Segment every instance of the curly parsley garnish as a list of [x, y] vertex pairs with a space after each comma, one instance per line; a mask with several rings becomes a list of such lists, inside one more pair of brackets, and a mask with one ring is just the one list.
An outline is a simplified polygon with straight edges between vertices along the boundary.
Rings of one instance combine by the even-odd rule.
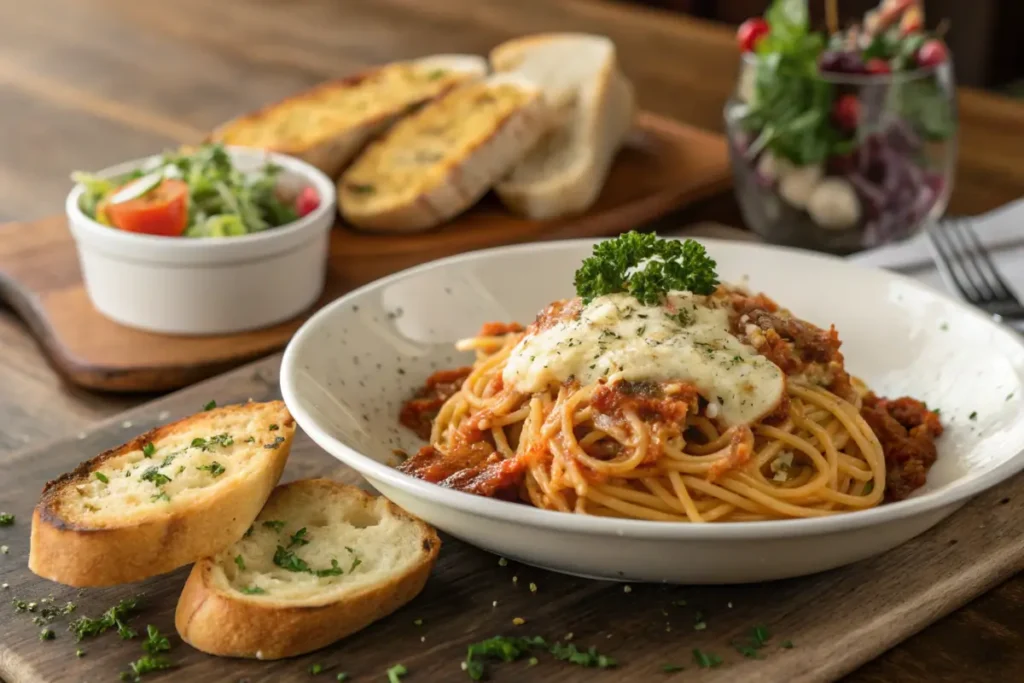
[[718, 283], [715, 261], [710, 258], [702, 245], [693, 240], [678, 241], [662, 239], [653, 234], [631, 231], [615, 239], [603, 241], [595, 246], [592, 256], [586, 259], [575, 274], [574, 282], [577, 294], [586, 302], [600, 296], [616, 293], [627, 293], [646, 305], [657, 305], [669, 291], [689, 291], [703, 296], [713, 293]]
[[14, 514], [4, 512], [0, 514], [0, 526], [10, 526], [14, 524], [16, 519]]

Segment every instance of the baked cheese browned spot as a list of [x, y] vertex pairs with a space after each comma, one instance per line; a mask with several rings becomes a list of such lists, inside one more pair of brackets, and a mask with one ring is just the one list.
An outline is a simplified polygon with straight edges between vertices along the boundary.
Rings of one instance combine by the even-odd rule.
[[412, 115], [398, 122], [384, 138], [372, 144], [354, 163], [344, 175], [340, 184], [343, 202], [360, 206], [361, 211], [374, 210], [376, 205], [383, 209], [421, 194], [446, 181], [452, 163], [465, 158], [494, 134], [504, 120], [538, 96], [536, 92], [508, 83], [496, 85], [479, 82], [461, 86]]
[[219, 137], [226, 144], [255, 147], [308, 146], [329, 138], [339, 131], [360, 126], [434, 97], [453, 85], [472, 77], [469, 73], [405, 62], [388, 65], [357, 78], [325, 85], [284, 101], [252, 116], [242, 118], [222, 131]]

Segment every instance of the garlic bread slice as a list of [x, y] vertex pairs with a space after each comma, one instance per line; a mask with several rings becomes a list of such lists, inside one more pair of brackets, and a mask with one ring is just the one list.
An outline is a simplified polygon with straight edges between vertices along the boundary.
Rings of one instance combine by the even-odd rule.
[[548, 102], [537, 85], [519, 74], [501, 74], [455, 88], [392, 126], [383, 136], [370, 144], [338, 181], [338, 208], [346, 221], [364, 230], [383, 232], [414, 232], [435, 227], [469, 208], [522, 159], [557, 119], [557, 109]]
[[417, 106], [462, 83], [484, 77], [488, 69], [485, 59], [475, 55], [441, 54], [377, 67], [348, 77], [328, 82], [222, 125], [211, 134], [210, 140], [230, 145], [261, 148], [297, 157], [317, 167], [330, 177], [335, 178], [367, 142], [396, 119]]
[[218, 407], [155, 429], [90, 460], [45, 486], [41, 500], [33, 513], [29, 569], [41, 577], [72, 586], [105, 586], [137, 581], [176, 569], [227, 547], [245, 533], [279, 479], [288, 456], [296, 426], [282, 401]]
[[440, 540], [433, 529], [383, 498], [371, 495], [355, 487], [324, 479], [307, 479], [278, 486], [248, 533], [232, 546], [195, 564], [177, 604], [175, 626], [182, 639], [197, 649], [213, 655], [267, 659], [289, 657], [319, 649], [357, 631], [398, 609], [421, 592], [439, 552]]

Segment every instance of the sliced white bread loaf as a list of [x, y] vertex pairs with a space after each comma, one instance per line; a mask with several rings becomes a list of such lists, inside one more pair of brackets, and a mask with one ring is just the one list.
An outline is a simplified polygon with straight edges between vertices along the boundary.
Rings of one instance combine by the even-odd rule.
[[567, 98], [566, 92], [571, 93], [572, 109], [561, 125], [549, 132], [495, 189], [500, 198], [512, 211], [534, 219], [546, 219], [585, 211], [595, 202], [605, 182], [613, 160], [631, 126], [635, 105], [634, 88], [618, 68], [614, 43], [602, 36], [572, 33], [555, 33], [529, 36], [503, 43], [492, 50], [490, 60], [495, 71], [520, 73], [539, 83], [549, 97]]
[[210, 140], [238, 146], [263, 148], [297, 157], [311, 163], [332, 178], [336, 177], [367, 142], [395, 120], [417, 106], [460, 84], [484, 77], [488, 69], [486, 61], [477, 55], [445, 54], [381, 66], [349, 77], [328, 82], [252, 113], [235, 119], [221, 126], [211, 134]]
[[317, 650], [361, 629], [404, 605], [422, 590], [438, 554], [441, 542], [434, 530], [383, 498], [370, 495], [358, 488], [323, 479], [295, 481], [276, 488], [249, 532], [231, 547], [194, 565], [177, 605], [174, 624], [183, 640], [206, 654], [274, 660]]
[[47, 484], [32, 519], [29, 568], [41, 577], [72, 586], [106, 586], [137, 581], [175, 569], [227, 547], [245, 533], [279, 479], [290, 450], [296, 426], [282, 401], [216, 408], [151, 431], [80, 465], [77, 469]]
[[500, 74], [455, 88], [392, 126], [388, 132], [368, 146], [338, 181], [338, 206], [345, 220], [361, 229], [383, 232], [408, 232], [426, 230], [448, 220], [470, 207], [515, 166], [554, 123], [556, 113], [535, 83], [518, 74]]

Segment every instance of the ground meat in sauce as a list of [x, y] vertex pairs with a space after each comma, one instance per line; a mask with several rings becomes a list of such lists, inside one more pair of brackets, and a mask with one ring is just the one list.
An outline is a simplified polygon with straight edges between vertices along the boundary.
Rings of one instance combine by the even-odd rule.
[[681, 390], [667, 396], [661, 385], [651, 382], [618, 382], [613, 385], [602, 383], [594, 391], [590, 400], [590, 405], [593, 410], [601, 414], [621, 419], [626, 412], [632, 412], [647, 422], [684, 423], [687, 414], [697, 409], [697, 393], [695, 388], [687, 385], [681, 385]]
[[403, 405], [399, 417], [399, 422], [425, 440], [429, 439], [433, 420], [441, 407], [451, 396], [458, 392], [462, 384], [471, 371], [469, 366], [455, 369], [441, 370], [432, 374], [414, 396]]
[[459, 445], [446, 454], [431, 446], [426, 446], [397, 468], [401, 471], [431, 483], [473, 494], [515, 501], [526, 470], [525, 461], [520, 458], [506, 459], [494, 451], [493, 446], [484, 441]]
[[883, 448], [886, 465], [886, 501], [901, 501], [926, 483], [927, 474], [937, 457], [935, 439], [942, 434], [943, 428], [936, 413], [928, 410], [924, 403], [909, 397], [904, 397], [890, 400], [870, 393], [864, 397], [861, 414], [877, 436]]
[[[781, 311], [776, 303], [762, 294], [751, 296], [732, 292], [733, 313], [730, 317], [731, 332], [743, 342], [752, 346], [762, 355], [775, 364], [788, 376], [804, 375], [810, 380], [820, 379], [822, 385], [841, 397], [851, 398], [853, 390], [849, 375], [846, 371], [839, 338], [833, 325], [827, 331]], [[748, 332], [750, 324], [758, 329]]]

